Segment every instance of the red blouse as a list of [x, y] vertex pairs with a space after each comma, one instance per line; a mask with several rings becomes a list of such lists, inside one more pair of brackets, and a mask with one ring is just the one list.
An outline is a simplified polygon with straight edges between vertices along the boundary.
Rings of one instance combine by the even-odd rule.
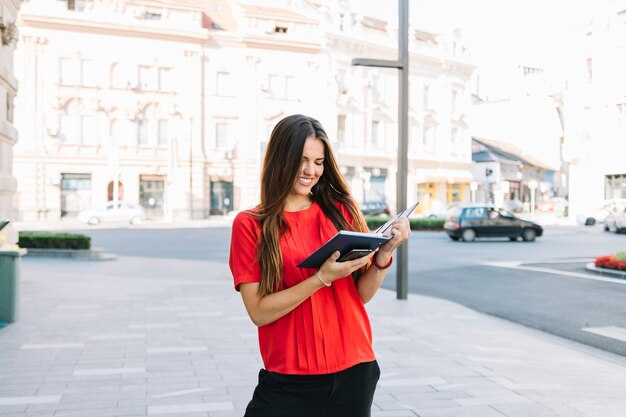
[[[372, 344], [372, 334], [368, 316], [353, 279], [349, 276], [333, 282], [332, 287], [322, 287], [292, 311], [274, 322], [258, 328], [259, 347], [266, 370], [284, 374], [324, 374], [338, 372], [360, 363], [375, 360]], [[314, 275], [316, 270], [297, 268], [297, 264], [338, 232], [315, 201], [309, 209], [296, 212], [283, 212], [290, 229], [279, 240], [283, 261], [283, 283], [281, 289], [289, 288]], [[237, 292], [241, 283], [260, 282], [260, 267], [258, 261], [258, 244], [260, 237], [260, 223], [244, 211], [236, 216], [233, 224], [229, 264], [234, 278], [234, 284]], [[341, 205], [341, 209], [346, 218], [351, 219], [348, 211]]]

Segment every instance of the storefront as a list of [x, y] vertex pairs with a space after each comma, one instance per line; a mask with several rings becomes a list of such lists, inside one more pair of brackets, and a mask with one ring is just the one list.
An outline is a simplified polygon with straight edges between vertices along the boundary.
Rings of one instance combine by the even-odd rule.
[[164, 201], [165, 179], [165, 175], [140, 175], [139, 194], [139, 203], [144, 208], [147, 219], [162, 219], [164, 215]]
[[60, 186], [61, 190], [61, 217], [75, 217], [80, 211], [91, 208], [92, 204], [92, 181], [91, 174], [77, 173], [62, 173]]

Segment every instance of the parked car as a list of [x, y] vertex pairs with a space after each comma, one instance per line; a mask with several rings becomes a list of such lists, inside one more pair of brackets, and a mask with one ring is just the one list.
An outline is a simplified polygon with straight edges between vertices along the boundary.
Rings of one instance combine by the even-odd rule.
[[619, 202], [616, 206], [616, 210], [607, 215], [604, 221], [604, 231], [612, 231], [618, 233], [626, 232], [626, 203], [619, 204]]
[[626, 203], [626, 199], [612, 199], [608, 200], [605, 200], [603, 204], [598, 208], [589, 212], [582, 213], [578, 214], [577, 218], [577, 222], [582, 225], [588, 226], [592, 226], [598, 223], [604, 223], [606, 217], [611, 213], [618, 209], [616, 208]]
[[453, 202], [447, 204], [447, 205], [438, 210], [432, 210], [424, 213], [424, 217], [429, 218], [434, 218], [447, 219], [451, 214], [453, 209], [462, 204], [458, 202]]
[[447, 220], [444, 225], [444, 229], [451, 239], [457, 241], [461, 239], [467, 242], [473, 241], [478, 237], [508, 237], [511, 241], [515, 241], [520, 237], [525, 241], [531, 242], [543, 234], [543, 228], [538, 224], [518, 218], [508, 211], [488, 205], [472, 205], [468, 206], [460, 206], [455, 208]]
[[388, 206], [385, 202], [363, 202], [360, 208], [363, 214], [367, 216], [374, 216], [378, 215], [383, 216], [390, 216], [390, 210]]
[[115, 205], [114, 202], [110, 201], [104, 207], [85, 210], [80, 212], [78, 215], [78, 219], [82, 222], [92, 225], [96, 225], [105, 222], [127, 222], [134, 225], [141, 224], [145, 219], [145, 215], [143, 207], [124, 202], [117, 202]]

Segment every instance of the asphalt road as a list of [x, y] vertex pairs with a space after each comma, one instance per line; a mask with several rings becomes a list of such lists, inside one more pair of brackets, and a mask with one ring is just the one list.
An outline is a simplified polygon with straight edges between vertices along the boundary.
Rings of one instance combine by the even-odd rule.
[[[442, 232], [413, 232], [409, 244], [409, 292], [447, 299], [480, 311], [625, 356], [626, 352], [626, 280], [605, 280], [584, 269], [584, 264], [599, 256], [626, 250], [626, 236], [603, 232], [601, 227], [546, 227], [545, 235], [532, 243], [497, 240], [480, 240], [471, 243], [453, 242]], [[95, 228], [83, 230], [92, 236], [94, 246], [119, 255], [179, 259], [227, 261], [230, 237], [230, 228], [189, 228], [155, 229], [146, 224], [136, 228], [102, 229]], [[395, 290], [395, 264], [383, 286]], [[523, 268], [541, 268], [540, 272]]]

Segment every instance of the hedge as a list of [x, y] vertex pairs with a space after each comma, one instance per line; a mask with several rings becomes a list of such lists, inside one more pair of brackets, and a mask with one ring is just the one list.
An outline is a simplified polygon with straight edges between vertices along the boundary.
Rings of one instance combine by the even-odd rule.
[[91, 237], [83, 234], [57, 233], [53, 232], [19, 232], [19, 237], [18, 246], [23, 248], [40, 249], [90, 249], [91, 245]]
[[[443, 226], [445, 222], [445, 219], [422, 218], [418, 218], [416, 219], [409, 219], [410, 222], [411, 230], [436, 230], [438, 231], [443, 230]], [[389, 218], [381, 217], [366, 217], [366, 221], [368, 226], [373, 231], [390, 219]]]

